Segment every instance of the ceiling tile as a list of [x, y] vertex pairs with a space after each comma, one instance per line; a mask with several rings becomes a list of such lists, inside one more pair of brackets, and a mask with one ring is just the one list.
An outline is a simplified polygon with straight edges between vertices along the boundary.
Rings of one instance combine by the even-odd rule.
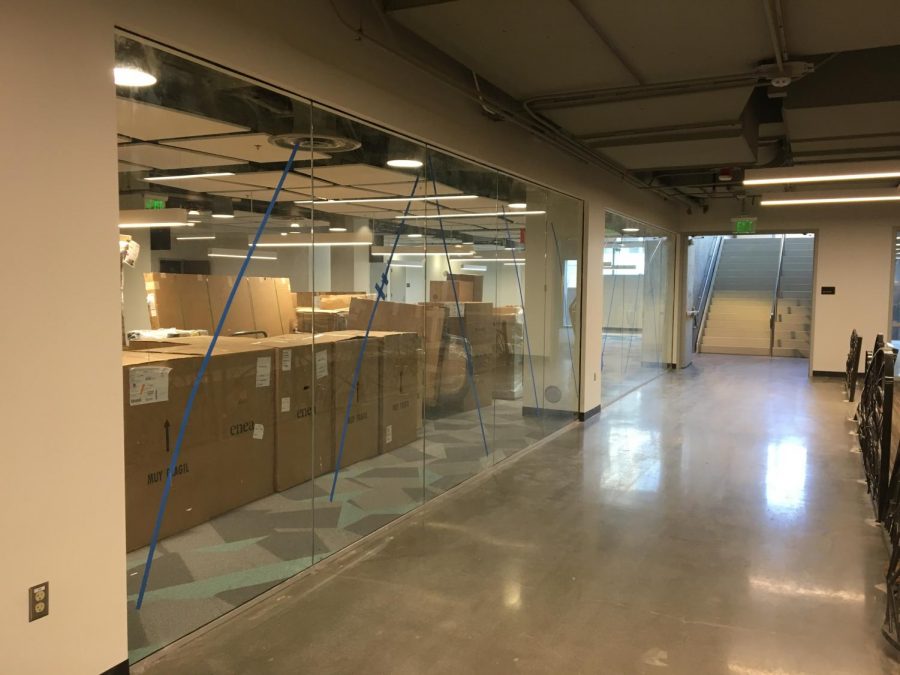
[[[250, 199], [256, 201], [270, 202], [274, 193], [274, 189], [260, 188], [252, 188], [250, 189], [218, 192], [210, 193], [215, 195], [241, 199]], [[283, 189], [278, 194], [277, 202], [285, 202], [306, 199], [308, 195]]]
[[245, 163], [239, 160], [225, 158], [164, 146], [146, 143], [138, 143], [118, 146], [119, 160], [165, 170], [223, 166]]
[[[235, 174], [237, 175], [218, 178], [223, 181], [268, 188], [275, 188], [282, 175], [283, 171], [270, 171], [244, 172]], [[283, 187], [289, 189], [297, 189], [307, 192], [313, 187], [330, 187], [329, 183], [317, 179], [313, 179], [302, 173], [290, 172], [286, 178]]]
[[206, 193], [229, 191], [235, 191], [241, 189], [252, 190], [260, 188], [251, 185], [239, 186], [233, 183], [211, 178], [196, 178], [174, 181], [157, 182], [151, 181], [145, 181], [148, 186], [162, 186], [193, 192], [208, 192]]
[[333, 187], [319, 187], [312, 190], [313, 194], [316, 199], [339, 199], [382, 198], [386, 196], [393, 196], [388, 193], [368, 189], [344, 186], [337, 186]]
[[220, 121], [194, 114], [125, 98], [117, 98], [117, 117], [119, 134], [143, 140], [157, 140], [165, 138], [174, 138], [249, 131], [247, 127]]
[[459, 194], [463, 191], [440, 182], [434, 183], [429, 180], [427, 181], [420, 181], [417, 185], [415, 191], [413, 191], [413, 184], [409, 182], [391, 183], [380, 184], [370, 189], [374, 189], [397, 196], [414, 196], [419, 197], [435, 195]]
[[347, 164], [345, 165], [319, 166], [309, 169], [299, 171], [336, 184], [348, 186], [358, 186], [400, 183], [410, 183], [415, 181], [416, 176], [415, 172], [406, 173], [385, 168], [362, 164]]
[[[229, 157], [233, 157], [257, 163], [286, 162], [290, 156], [290, 150], [275, 145], [269, 142], [270, 135], [263, 133], [251, 133], [249, 134], [234, 134], [164, 141], [165, 144], [192, 150]], [[299, 150], [294, 161], [300, 163], [315, 160], [326, 160], [331, 158], [329, 154]]]
[[118, 172], [124, 172], [147, 171], [151, 170], [151, 167], [144, 166], [127, 162], [119, 161], [118, 164]]

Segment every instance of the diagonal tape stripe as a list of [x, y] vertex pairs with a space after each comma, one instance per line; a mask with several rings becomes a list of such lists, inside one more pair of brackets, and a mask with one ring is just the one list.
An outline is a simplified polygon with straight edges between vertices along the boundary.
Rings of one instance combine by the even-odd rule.
[[295, 143], [276, 187], [230, 292], [207, 350], [193, 383], [181, 421], [175, 446], [170, 463], [154, 527], [135, 609], [140, 610], [142, 605], [162, 524], [173, 479], [195, 398], [236, 293], [262, 234], [270, 217], [279, 194], [294, 161], [298, 147]]

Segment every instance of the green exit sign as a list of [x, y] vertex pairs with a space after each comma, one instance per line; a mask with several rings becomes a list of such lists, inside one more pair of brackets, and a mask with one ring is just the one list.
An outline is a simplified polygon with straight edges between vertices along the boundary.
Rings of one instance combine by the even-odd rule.
[[165, 201], [161, 199], [145, 199], [145, 209], [149, 209], [156, 210], [165, 209], [166, 205]]
[[734, 234], [754, 234], [756, 231], [756, 217], [742, 217], [732, 219], [733, 227]]

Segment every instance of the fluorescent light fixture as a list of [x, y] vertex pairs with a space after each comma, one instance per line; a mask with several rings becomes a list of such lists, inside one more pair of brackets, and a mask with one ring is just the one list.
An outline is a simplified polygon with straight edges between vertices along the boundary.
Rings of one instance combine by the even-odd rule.
[[423, 166], [423, 162], [415, 159], [393, 159], [386, 162], [387, 166], [394, 168], [419, 168]]
[[[315, 246], [319, 247], [326, 246], [370, 246], [372, 242], [372, 233], [367, 231], [359, 231], [348, 233], [326, 233], [316, 234], [293, 232], [295, 236], [286, 242], [276, 235], [264, 234], [260, 239], [257, 247], [306, 247]], [[248, 239], [248, 243], [252, 241], [252, 235]]]
[[219, 214], [212, 214], [212, 218], [223, 219], [232, 219], [235, 217], [234, 214], [228, 214], [223, 213]]
[[[208, 257], [244, 259], [247, 257], [247, 251], [231, 249], [215, 249], [208, 249]], [[255, 251], [251, 260], [263, 260], [272, 261], [277, 260], [277, 254], [269, 252], [261, 252]]]
[[426, 197], [384, 197], [337, 199], [305, 200], [295, 200], [295, 204], [303, 205], [310, 204], [314, 205], [321, 204], [326, 205], [368, 203], [374, 204], [381, 203], [402, 203], [411, 202], [459, 200], [476, 199], [478, 195], [435, 195]]
[[[412, 233], [405, 236], [412, 238], [422, 238], [423, 235], [420, 233]], [[900, 237], [897, 238], [900, 239]]]
[[515, 203], [510, 203], [508, 204], [508, 208], [515, 209], [525, 209], [527, 208], [527, 204], [523, 202], [513, 202]]
[[504, 263], [504, 266], [522, 266], [526, 265], [524, 261], [519, 261], [517, 262], [508, 262]]
[[153, 75], [139, 68], [127, 66], [116, 66], [114, 69], [114, 82], [116, 86], [131, 87], [145, 87], [153, 85], [157, 82], [157, 78]]
[[289, 224], [291, 228], [300, 228], [300, 224], [298, 223], [293, 222]]
[[187, 220], [187, 213], [185, 209], [179, 208], [167, 208], [163, 209], [131, 209], [119, 211], [119, 229], [161, 228], [188, 227], [193, 226]]
[[463, 264], [461, 269], [467, 271], [476, 271], [487, 272], [487, 266], [471, 265]]
[[200, 215], [200, 214], [199, 210], [193, 209], [188, 211], [188, 215]]
[[328, 230], [330, 232], [347, 232], [347, 228], [341, 227], [329, 227]]
[[626, 228], [622, 228], [621, 232], [626, 233], [630, 233], [639, 232], [641, 228], [632, 227], [628, 227]]
[[747, 186], [759, 186], [785, 184], [869, 180], [900, 178], [900, 163], [893, 161], [874, 161], [870, 162], [840, 163], [786, 167], [774, 169], [746, 169], [743, 184]]
[[396, 263], [392, 262], [391, 268], [408, 268], [421, 269], [424, 267], [420, 264], [414, 264]]
[[188, 236], [176, 237], [176, 239], [180, 241], [201, 240], [215, 240], [217, 236], [213, 235], [204, 235], [202, 236]]
[[[394, 252], [394, 256], [444, 256], [445, 254], [443, 247], [437, 246], [427, 252], [423, 250], [421, 246], [397, 246]], [[475, 254], [474, 246], [469, 245], [464, 245], [459, 248], [453, 247], [449, 247], [448, 252], [451, 257], [462, 256], [471, 256]], [[392, 246], [372, 246], [371, 255], [390, 255], [392, 251]]]
[[280, 236], [288, 236], [288, 233], [287, 232], [284, 232], [280, 233]]
[[470, 213], [461, 213], [443, 214], [395, 216], [395, 219], [402, 220], [431, 219], [442, 218], [446, 219], [453, 218], [473, 218], [486, 217], [509, 216], [534, 215], [541, 215], [547, 212], [543, 210], [536, 210], [534, 211], [520, 211], [515, 213], [511, 213], [502, 211], [494, 212]]
[[867, 191], [854, 191], [837, 194], [825, 192], [807, 193], [793, 193], [794, 196], [783, 196], [764, 198], [760, 201], [760, 205], [767, 206], [810, 205], [819, 204], [864, 203], [900, 201], [900, 191], [892, 190], [871, 190]]
[[203, 221], [196, 219], [188, 219], [188, 221], [186, 222], [193, 224], [200, 223]]
[[[190, 174], [169, 176], [147, 177], [141, 179], [148, 182], [162, 182], [184, 180], [199, 178], [208, 178], [226, 176], [231, 176], [236, 175], [232, 172], [216, 172], [212, 173], [208, 173]], [[200, 211], [191, 211], [191, 215], [198, 215]]]

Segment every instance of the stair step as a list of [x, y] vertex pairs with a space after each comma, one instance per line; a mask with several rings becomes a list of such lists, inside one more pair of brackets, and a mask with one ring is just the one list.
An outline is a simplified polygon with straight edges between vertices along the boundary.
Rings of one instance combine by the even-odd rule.
[[769, 346], [763, 348], [757, 347], [723, 346], [710, 346], [702, 345], [700, 351], [703, 353], [730, 354], [741, 355], [750, 355], [769, 356]]
[[809, 358], [809, 350], [808, 346], [805, 348], [791, 348], [775, 347], [772, 352], [772, 356], [782, 357], [805, 358]]

